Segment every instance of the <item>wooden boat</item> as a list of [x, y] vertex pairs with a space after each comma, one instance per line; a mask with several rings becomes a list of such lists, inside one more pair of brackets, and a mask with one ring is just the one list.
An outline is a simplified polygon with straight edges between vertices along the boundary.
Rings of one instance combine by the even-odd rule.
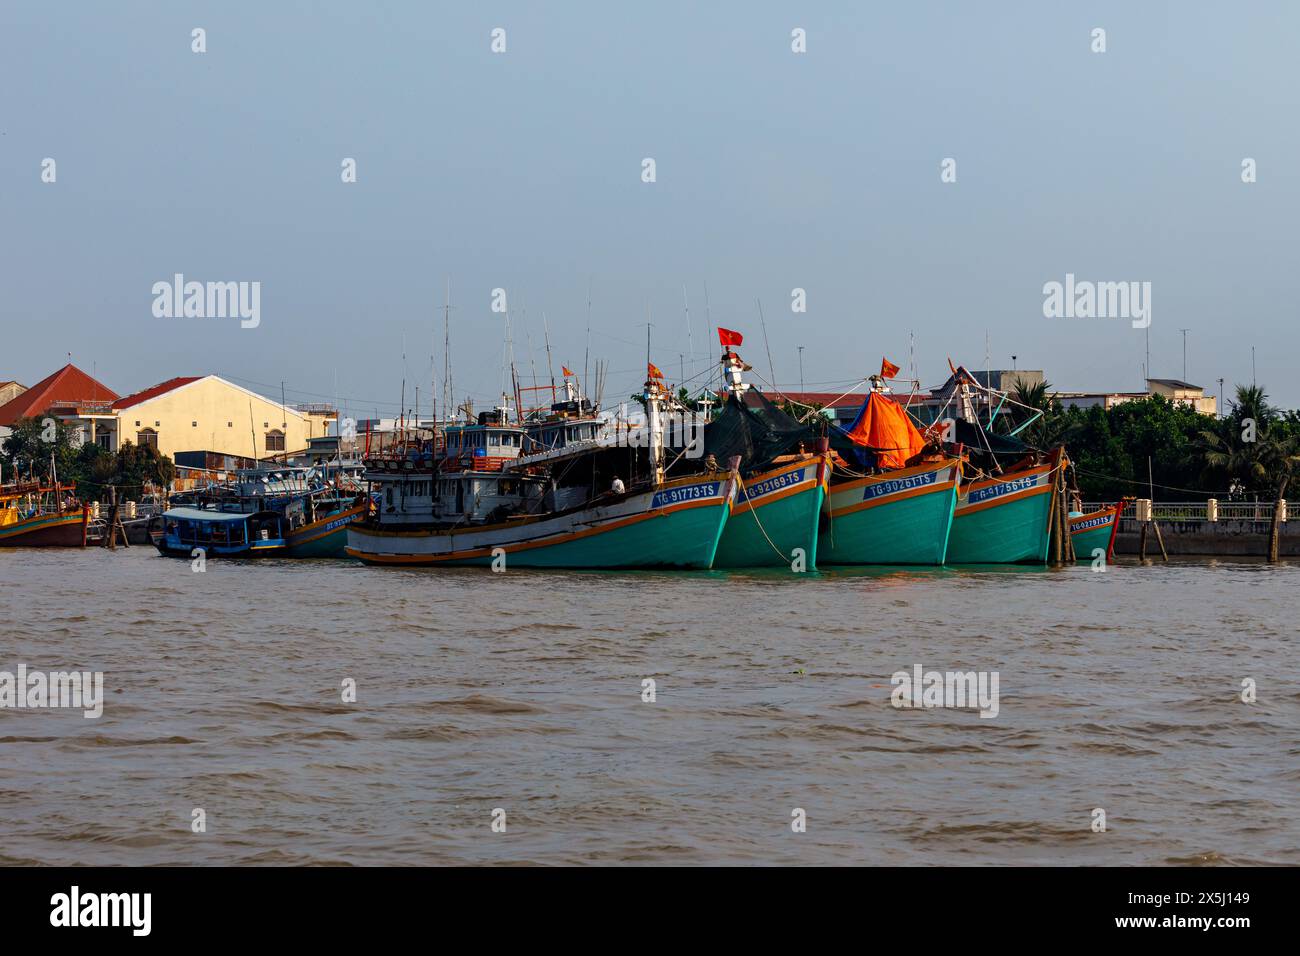
[[[678, 479], [651, 488], [624, 493], [555, 513], [513, 517], [500, 521], [403, 530], [385, 526], [382, 518], [349, 525], [347, 553], [368, 563], [395, 565], [490, 565], [502, 555], [508, 568], [670, 568], [709, 569], [738, 486], [735, 475], [722, 473]], [[499, 474], [468, 472], [441, 481], [462, 486], [471, 482], [479, 491], [489, 481], [500, 483]]]
[[153, 535], [153, 542], [161, 553], [168, 556], [190, 558], [200, 549], [206, 557], [247, 557], [284, 556], [287, 550], [286, 529], [287, 520], [280, 512], [265, 510], [254, 512], [225, 512], [208, 509], [181, 507], [167, 510], [162, 517], [163, 528]]
[[846, 430], [832, 426], [832, 444], [838, 454], [824, 509], [825, 518], [818, 548], [818, 565], [912, 564], [937, 566], [945, 561], [956, 493], [959, 459], [943, 453], [916, 428], [906, 409], [886, 393], [884, 361], [881, 375], [871, 377], [872, 388], [853, 423]]
[[712, 563], [714, 568], [791, 567], [801, 555], [805, 571], [816, 569], [819, 524], [831, 468], [829, 452], [801, 455], [750, 476], [741, 483]]
[[824, 565], [895, 564], [942, 565], [948, 555], [960, 465], [958, 459], [945, 457], [940, 460], [832, 483], [827, 494], [827, 525], [819, 540], [818, 563]]
[[344, 486], [338, 478], [334, 484], [325, 484], [313, 469], [263, 468], [240, 471], [233, 482], [203, 490], [191, 505], [174, 508], [164, 513], [149, 537], [162, 554], [189, 558], [196, 547], [204, 549], [208, 556], [255, 557], [270, 555], [285, 557], [345, 557], [346, 525], [364, 516], [371, 505], [365, 495]]
[[363, 495], [315, 502], [316, 520], [289, 529], [287, 536], [287, 557], [346, 557], [347, 526], [353, 522], [362, 519], [368, 512], [371, 502]]
[[0, 487], [0, 547], [86, 547], [90, 516], [89, 507], [67, 497], [76, 489], [73, 485], [64, 485], [57, 482], [47, 486], [36, 482], [11, 484]]
[[725, 345], [721, 360], [727, 397], [717, 418], [704, 431], [704, 450], [716, 460], [736, 457], [740, 462], [741, 482], [712, 564], [716, 568], [784, 567], [804, 571], [816, 569], [820, 516], [831, 471], [829, 449], [825, 438], [814, 438], [813, 430], [792, 418], [742, 379], [745, 365], [730, 344]]
[[1115, 542], [1124, 505], [1123, 501], [1086, 514], [1072, 513], [1069, 518], [1071, 538], [1077, 561], [1094, 561], [1098, 551], [1102, 552], [1105, 562], [1110, 563], [1114, 553]]
[[652, 371], [644, 392], [649, 426], [647, 443], [630, 447], [599, 441], [589, 427], [594, 421], [586, 407], [566, 411], [559, 402], [554, 414], [528, 424], [508, 424], [510, 408], [480, 414], [478, 422], [446, 428], [431, 441], [414, 441], [368, 458], [365, 476], [376, 496], [377, 506], [365, 519], [347, 526], [348, 554], [370, 564], [416, 566], [501, 566], [507, 568], [710, 568], [739, 484], [735, 470], [701, 469], [699, 462], [673, 460], [686, 474], [669, 476], [662, 414], [671, 397]]
[[1057, 472], [1064, 459], [1063, 449], [1058, 448], [1046, 462], [1026, 463], [993, 477], [985, 477], [967, 482], [959, 490], [949, 539], [947, 564], [1047, 563], [1052, 511], [1057, 505]]

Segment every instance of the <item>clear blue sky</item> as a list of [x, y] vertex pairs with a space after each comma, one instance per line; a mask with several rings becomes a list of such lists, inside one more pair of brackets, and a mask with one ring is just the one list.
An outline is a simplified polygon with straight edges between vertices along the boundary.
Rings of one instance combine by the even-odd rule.
[[[908, 369], [908, 332], [914, 330], [920, 378], [937, 385], [949, 357], [982, 368], [988, 334], [994, 367], [1040, 368], [1062, 389], [1138, 389], [1144, 336], [1121, 319], [1044, 319], [1042, 284], [1065, 277], [1153, 282], [1152, 373], [1182, 376], [1182, 327], [1188, 332], [1187, 377], [1200, 384], [1251, 380], [1251, 345], [1257, 346], [1258, 376], [1279, 403], [1300, 407], [1297, 222], [1300, 211], [1300, 5], [1293, 3], [415, 3], [40, 3], [3, 0], [0, 24], [0, 376], [33, 384], [67, 358], [124, 394], [175, 375], [214, 372], [291, 401], [340, 399], [354, 413], [395, 411], [403, 374], [426, 410], [434, 338], [440, 343], [444, 283], [450, 278], [456, 391], [487, 402], [501, 385], [502, 317], [490, 311], [491, 289], [504, 286], [515, 314], [516, 361], [529, 381], [528, 334], [541, 371], [542, 311], [549, 317], [556, 363], [582, 367], [590, 278], [592, 354], [611, 361], [606, 399], [628, 395], [642, 380], [647, 305], [657, 363], [675, 380], [687, 342], [681, 287], [688, 289], [697, 372], [715, 359], [705, 326], [705, 282], [714, 322], [746, 333], [745, 357], [770, 378], [755, 301], [762, 300], [777, 380], [797, 386], [800, 344], [808, 388], [832, 388], [877, 370], [882, 354]], [[261, 281], [261, 327], [244, 331], [235, 320], [154, 318], [151, 285], [179, 271], [189, 279]], [[358, 183], [339, 181], [343, 157], [358, 160]], [[807, 29], [807, 54], [790, 52], [792, 28]], [[808, 313], [790, 312], [793, 287], [807, 289]], [[1258, 183], [1241, 183], [1242, 158], [1258, 161]], [[208, 53], [191, 53], [192, 28], [206, 28]], [[939, 182], [944, 157], [957, 159], [957, 183]], [[506, 29], [507, 53], [489, 51], [492, 28]], [[1107, 53], [1090, 52], [1092, 28], [1107, 30]], [[657, 183], [641, 183], [642, 158], [657, 160]], [[57, 183], [40, 182], [43, 158], [57, 160]]]

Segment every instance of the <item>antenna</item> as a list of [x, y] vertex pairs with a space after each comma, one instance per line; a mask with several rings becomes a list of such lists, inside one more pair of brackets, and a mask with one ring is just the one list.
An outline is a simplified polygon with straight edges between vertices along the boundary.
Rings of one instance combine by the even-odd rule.
[[[689, 307], [689, 303], [687, 297], [687, 288], [685, 283], [683, 283], [683, 296], [688, 342], [688, 348], [687, 352], [692, 355], [692, 361], [694, 359], [692, 336]], [[684, 367], [683, 369], [683, 380], [685, 380]]]
[[771, 377], [771, 381], [773, 389], [777, 389], [776, 378], [766, 331], [765, 321], [760, 300], [756, 299], [765, 343], [765, 348], [769, 362], [769, 366]]
[[552, 401], [556, 400], [554, 375], [553, 370], [551, 350], [549, 342], [549, 327], [546, 312], [543, 310], [544, 337], [547, 359], [548, 372], [552, 393]]
[[446, 295], [444, 309], [444, 364], [443, 401], [444, 415], [450, 419], [452, 410], [449, 406], [454, 399], [454, 391], [452, 390], [450, 356], [449, 318], [450, 306], [450, 278], [446, 282]]
[[587, 301], [587, 314], [586, 343], [584, 355], [584, 364], [583, 383], [586, 384], [589, 364], [591, 321], [592, 285], [592, 279], [589, 275], [589, 281]]
[[[709, 339], [711, 343], [714, 336], [714, 328], [711, 319], [711, 312], [709, 302], [709, 298], [707, 286], [707, 280], [703, 284], [706, 308], [706, 320], [709, 330]], [[719, 374], [721, 374], [719, 365]]]

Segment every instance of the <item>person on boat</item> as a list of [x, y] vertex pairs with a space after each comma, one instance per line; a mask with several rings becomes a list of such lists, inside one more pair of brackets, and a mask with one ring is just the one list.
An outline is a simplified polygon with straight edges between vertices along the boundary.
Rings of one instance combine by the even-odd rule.
[[616, 495], [625, 493], [625, 486], [622, 480], [617, 475], [613, 479], [611, 486], [611, 493]]

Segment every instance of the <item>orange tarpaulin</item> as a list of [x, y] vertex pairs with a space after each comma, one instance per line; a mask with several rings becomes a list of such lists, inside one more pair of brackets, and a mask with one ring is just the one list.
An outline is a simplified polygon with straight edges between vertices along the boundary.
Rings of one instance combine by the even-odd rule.
[[908, 460], [922, 451], [925, 446], [924, 438], [912, 422], [904, 409], [895, 401], [879, 393], [872, 393], [864, 405], [852, 427], [847, 432], [848, 436], [859, 444], [869, 447], [876, 452], [878, 463], [882, 468], [902, 468]]

